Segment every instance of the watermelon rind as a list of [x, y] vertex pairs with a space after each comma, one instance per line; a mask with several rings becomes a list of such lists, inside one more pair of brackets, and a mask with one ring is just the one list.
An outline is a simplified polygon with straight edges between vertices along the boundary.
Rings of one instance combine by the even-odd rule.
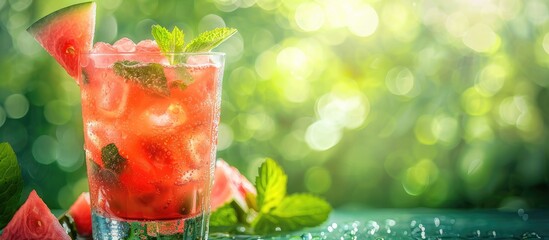
[[95, 3], [91, 1], [89, 2], [85, 2], [65, 7], [55, 11], [47, 15], [33, 23], [32, 25], [27, 28], [27, 31], [33, 35], [40, 31], [44, 26], [45, 25], [51, 22], [55, 19], [63, 16], [76, 10], [83, 9], [87, 9], [91, 7], [94, 7]]

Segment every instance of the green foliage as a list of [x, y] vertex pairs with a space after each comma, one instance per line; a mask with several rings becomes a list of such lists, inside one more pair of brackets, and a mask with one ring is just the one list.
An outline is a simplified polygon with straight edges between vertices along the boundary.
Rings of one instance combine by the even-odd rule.
[[0, 210], [0, 229], [6, 226], [19, 207], [19, 200], [23, 186], [23, 182], [19, 165], [14, 151], [8, 143], [0, 143], [0, 190], [0, 204], [2, 207]]
[[[324, 197], [336, 207], [351, 203], [374, 207], [537, 207], [547, 207], [549, 148], [549, 83], [549, 47], [546, 18], [536, 10], [549, 9], [549, 2], [543, 1], [413, 1], [217, 1], [123, 1], [116, 4], [105, 1], [98, 2], [98, 18], [96, 40], [113, 43], [123, 36], [137, 41], [151, 38], [151, 25], [178, 26], [184, 31], [187, 44], [204, 30], [227, 26], [240, 30], [238, 38], [232, 37], [215, 50], [227, 53], [223, 87], [218, 156], [234, 162], [243, 173], [254, 173], [257, 168], [257, 157], [269, 156], [279, 160], [292, 182], [288, 186], [288, 193], [311, 191]], [[74, 82], [24, 31], [32, 22], [52, 11], [71, 4], [67, 1], [34, 1], [28, 6], [17, 1], [0, 7], [0, 71], [0, 139], [11, 143], [17, 155], [21, 158], [26, 191], [37, 187], [51, 208], [66, 208], [79, 192], [86, 190], [79, 89]]]

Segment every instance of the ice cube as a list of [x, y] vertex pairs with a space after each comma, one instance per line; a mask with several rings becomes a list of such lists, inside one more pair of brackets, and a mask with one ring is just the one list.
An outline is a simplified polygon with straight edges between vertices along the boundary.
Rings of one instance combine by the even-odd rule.
[[136, 45], [131, 39], [127, 38], [122, 38], [114, 43], [113, 46], [118, 52], [123, 53], [130, 53], [135, 52], [136, 48]]
[[200, 65], [209, 64], [211, 63], [210, 58], [208, 55], [192, 55], [194, 56], [190, 56], [187, 61], [187, 64], [192, 65]]
[[187, 147], [189, 151], [191, 160], [196, 166], [200, 166], [200, 164], [206, 161], [213, 157], [212, 154], [212, 139], [208, 138], [207, 134], [196, 134], [190, 137], [188, 141], [188, 145]]
[[126, 108], [129, 91], [129, 85], [121, 81], [112, 80], [108, 81], [101, 81], [100, 91], [97, 97], [97, 106], [101, 109], [103, 114], [108, 117], [117, 117], [121, 116], [124, 112]]
[[[98, 68], [104, 68], [109, 66], [116, 61], [118, 60], [113, 56], [97, 55], [93, 55], [89, 57], [94, 61], [94, 66]], [[91, 52], [95, 54], [110, 54], [117, 53], [117, 51], [114, 47], [107, 43], [101, 42], [97, 42], [94, 46]]]
[[106, 145], [114, 141], [116, 137], [117, 133], [113, 127], [109, 124], [105, 124], [99, 121], [88, 121], [85, 126], [85, 132], [87, 139], [87, 144], [91, 144], [95, 149], [96, 150], [102, 149]]
[[160, 52], [160, 50], [157, 44], [154, 40], [146, 39], [148, 40], [143, 40], [138, 43], [136, 47], [136, 52], [140, 53], [155, 52]]
[[150, 124], [147, 125], [155, 129], [159, 129], [163, 131], [170, 131], [170, 129], [174, 129], [180, 126], [185, 122], [187, 117], [184, 107], [178, 103], [173, 102], [173, 100], [167, 99], [164, 101], [162, 101], [154, 105], [148, 109], [144, 112], [144, 116], [145, 120]]
[[116, 53], [117, 51], [113, 46], [107, 43], [101, 42], [96, 42], [91, 52], [94, 53], [108, 54], [112, 53]]
[[187, 183], [200, 180], [200, 176], [201, 177], [199, 172], [198, 169], [190, 169], [192, 170], [187, 170], [184, 172], [182, 174], [179, 179], [178, 178], [174, 185], [182, 186], [187, 184]]
[[165, 55], [163, 55], [160, 51], [160, 49], [157, 44], [154, 40], [143, 40], [138, 43], [136, 47], [136, 55], [132, 56], [136, 61], [145, 62], [152, 62], [159, 63], [164, 65], [168, 65], [170, 63], [169, 62]]

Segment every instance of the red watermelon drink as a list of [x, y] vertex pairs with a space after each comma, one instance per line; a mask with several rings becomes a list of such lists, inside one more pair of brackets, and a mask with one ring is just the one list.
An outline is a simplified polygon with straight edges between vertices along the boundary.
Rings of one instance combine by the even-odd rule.
[[221, 83], [224, 64], [224, 54], [209, 52], [237, 31], [230, 28], [218, 28], [200, 34], [187, 44], [183, 39], [184, 33], [176, 27], [170, 32], [165, 28], [155, 25], [152, 29], [154, 40], [145, 40], [137, 44], [125, 38], [113, 44], [97, 43], [92, 47], [95, 22], [95, 3], [89, 2], [67, 7], [44, 17], [29, 27], [28, 31], [61, 65], [77, 82], [80, 87], [86, 158], [91, 200], [93, 233], [94, 239], [165, 239], [207, 239], [210, 198], [220, 112]]
[[[209, 195], [214, 164], [220, 104], [220, 91], [223, 68], [223, 54], [215, 53], [190, 54], [182, 53], [165, 54], [158, 52], [148, 52], [135, 47], [135, 52], [101, 53], [82, 54], [80, 58], [81, 70], [79, 80], [81, 90], [85, 145], [94, 224], [94, 230], [112, 228], [110, 221], [136, 222], [144, 226], [139, 228], [149, 232], [148, 236], [178, 234], [195, 226], [191, 233], [204, 232], [207, 225], [207, 218], [203, 215], [209, 212]], [[170, 64], [168, 58], [185, 59], [182, 63]]]

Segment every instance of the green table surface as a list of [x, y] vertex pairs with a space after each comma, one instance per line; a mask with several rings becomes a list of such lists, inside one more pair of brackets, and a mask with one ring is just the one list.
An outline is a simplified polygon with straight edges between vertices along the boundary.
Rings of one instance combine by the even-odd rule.
[[[265, 236], [237, 235], [217, 232], [211, 232], [209, 236], [210, 240], [231, 239], [241, 240], [246, 239], [290, 239], [294, 240], [340, 239], [344, 240], [349, 239], [355, 240], [370, 239], [509, 239], [549, 239], [549, 209], [535, 210], [461, 210], [439, 209], [360, 209], [336, 209], [325, 223], [318, 227], [305, 229], [301, 231]], [[54, 210], [53, 214], [62, 214], [62, 210]]]
[[311, 228], [296, 232], [274, 236], [238, 236], [219, 233], [211, 233], [209, 239], [299, 239], [303, 240], [322, 239], [453, 239], [549, 239], [549, 210], [527, 210], [519, 209], [515, 211], [509, 210], [473, 210], [407, 209], [340, 209], [334, 211], [327, 222], [316, 228]]

